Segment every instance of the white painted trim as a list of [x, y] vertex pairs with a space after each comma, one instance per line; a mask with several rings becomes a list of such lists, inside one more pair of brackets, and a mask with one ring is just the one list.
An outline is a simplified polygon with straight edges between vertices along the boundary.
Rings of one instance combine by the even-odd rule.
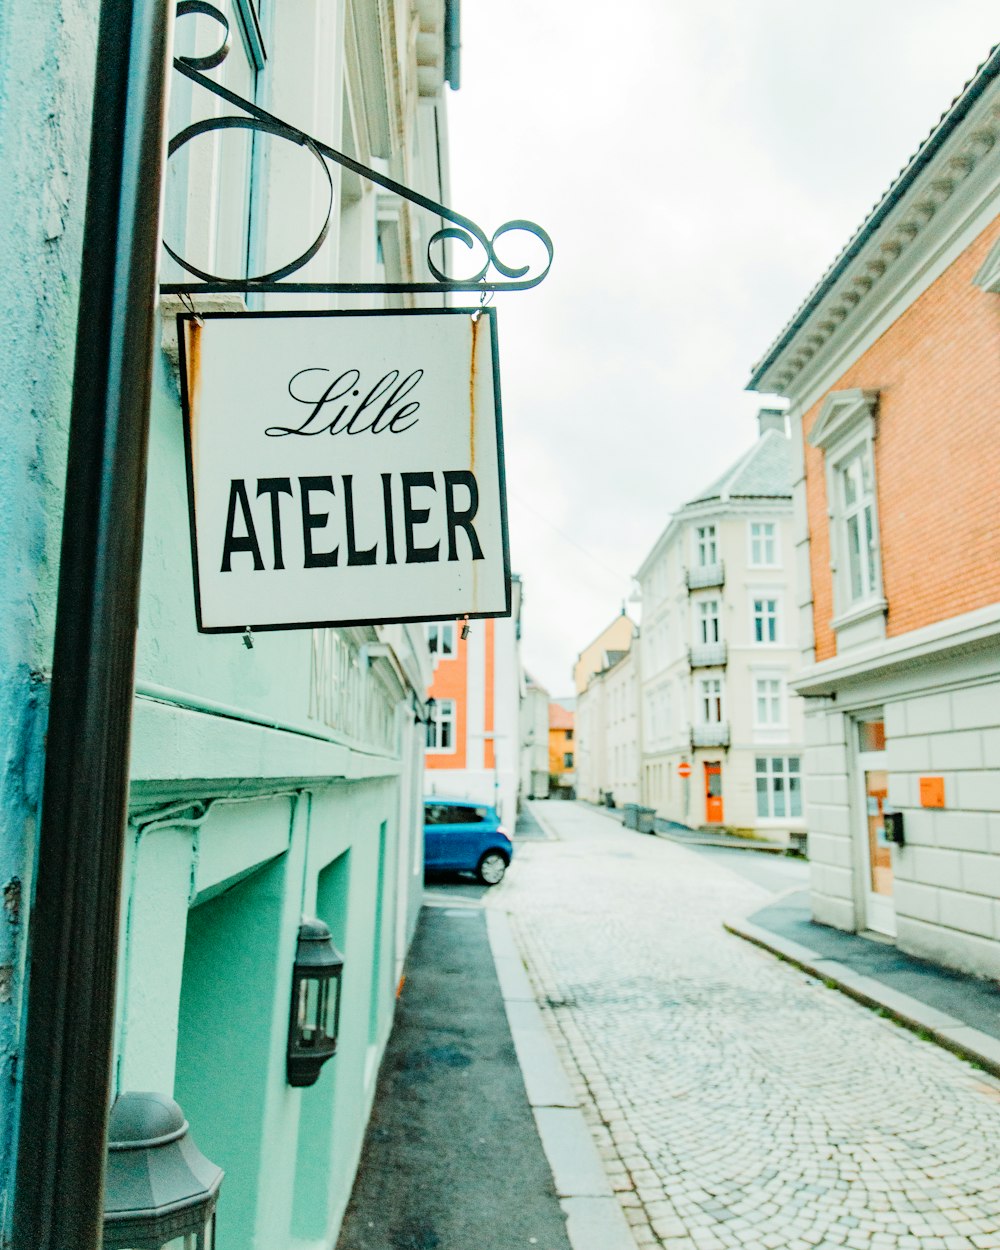
[[[854, 746], [855, 774], [853, 791], [854, 799], [852, 821], [854, 836], [859, 839], [864, 872], [861, 895], [866, 927], [891, 937], [896, 937], [896, 920], [894, 892], [886, 895], [876, 893], [871, 884], [872, 876], [871, 851], [867, 808], [866, 771], [888, 771], [888, 751], [874, 752], [862, 752]], [[891, 844], [889, 844], [893, 887], [895, 884], [897, 866]], [[857, 726], [862, 718], [856, 714], [852, 716], [853, 738], [857, 744]]]
[[831, 392], [826, 396], [817, 419], [808, 436], [809, 445], [827, 450], [852, 437], [862, 429], [873, 428], [875, 407], [878, 399], [877, 390], [854, 388], [842, 391]]
[[[875, 616], [875, 604], [884, 603], [875, 450], [876, 425], [874, 415], [876, 392], [856, 390], [830, 394], [820, 416], [826, 415], [825, 427], [808, 441], [823, 449], [827, 499], [828, 532], [835, 615], [831, 625], [836, 630]], [[872, 483], [872, 521], [875, 543], [875, 585], [860, 601], [852, 601], [848, 587], [849, 569], [846, 554], [847, 545], [839, 478], [843, 467], [860, 453], [867, 457]]]
[[1000, 209], [1000, 184], [990, 186], [975, 210], [975, 216], [952, 223], [952, 229], [939, 244], [931, 236], [923, 239], [933, 250], [922, 261], [914, 260], [912, 271], [901, 279], [892, 290], [887, 289], [883, 303], [867, 308], [868, 317], [856, 326], [853, 334], [829, 354], [820, 351], [786, 388], [772, 391], [792, 399], [798, 411], [807, 411], [903, 314], [963, 253], [996, 218]]
[[880, 640], [875, 644], [844, 656], [838, 656], [806, 668], [788, 685], [798, 694], [809, 697], [832, 693], [842, 683], [863, 678], [877, 672], [927, 661], [945, 653], [982, 646], [1000, 637], [1000, 602], [907, 633], [898, 637]]
[[863, 600], [844, 613], [835, 617], [831, 621], [832, 628], [836, 631], [858, 624], [871, 618], [880, 615], [884, 616], [888, 609], [888, 602], [884, 597], [880, 596], [874, 599]]
[[[451, 747], [435, 746], [425, 746], [426, 755], [443, 756], [452, 756], [458, 752], [457, 731], [457, 701], [453, 699], [434, 699], [433, 721], [435, 729], [435, 741], [439, 740], [441, 726], [446, 720], [450, 722], [452, 734], [452, 743]], [[439, 714], [445, 705], [450, 705], [451, 709], [450, 716], [446, 718]]]
[[1000, 241], [998, 241], [989, 252], [985, 261], [973, 278], [973, 284], [989, 293], [1000, 294]]
[[[757, 654], [786, 649], [790, 649], [786, 640], [787, 634], [785, 616], [785, 588], [771, 585], [748, 585], [747, 589], [748, 621], [749, 627], [747, 649]], [[754, 599], [772, 599], [775, 603], [775, 639], [771, 641], [758, 641], [755, 636], [755, 612]]]
[[[753, 388], [759, 392], [800, 397], [813, 391], [813, 403], [877, 337], [940, 275], [996, 215], [1000, 184], [1000, 148], [995, 115], [997, 85], [995, 81], [882, 225], [865, 242], [849, 271], [831, 288]], [[842, 338], [833, 352], [829, 347]]]
[[[746, 564], [747, 570], [777, 571], [783, 569], [782, 556], [781, 528], [779, 519], [768, 516], [750, 515], [746, 520]], [[769, 563], [755, 563], [753, 559], [753, 525], [772, 525], [773, 533], [774, 560]]]
[[[768, 737], [772, 734], [783, 735], [786, 739], [789, 732], [788, 686], [786, 674], [779, 669], [759, 669], [755, 666], [750, 674], [751, 684], [751, 722], [755, 738], [758, 733]], [[779, 721], [758, 720], [758, 681], [778, 682]]]

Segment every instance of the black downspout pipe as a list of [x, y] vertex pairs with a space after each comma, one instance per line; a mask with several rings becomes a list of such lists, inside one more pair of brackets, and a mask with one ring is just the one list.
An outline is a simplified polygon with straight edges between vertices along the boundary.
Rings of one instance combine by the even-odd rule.
[[120, 892], [129, 779], [129, 757], [156, 299], [170, 0], [102, 0], [100, 15], [47, 745], [34, 900], [30, 918], [26, 1030], [13, 1220], [14, 1250], [97, 1250], [101, 1243], [105, 1141], [110, 1093]]

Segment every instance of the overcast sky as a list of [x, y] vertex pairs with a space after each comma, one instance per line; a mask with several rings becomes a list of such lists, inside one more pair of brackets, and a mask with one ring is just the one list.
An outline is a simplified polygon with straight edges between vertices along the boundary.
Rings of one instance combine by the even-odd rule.
[[619, 610], [635, 570], [677, 507], [746, 450], [755, 437], [758, 397], [745, 393], [748, 372], [1000, 37], [1000, 14], [995, 0], [618, 0], [464, 0], [462, 7], [462, 85], [450, 99], [452, 205], [490, 232], [509, 218], [533, 218], [552, 235], [557, 255], [548, 279], [534, 291], [497, 296], [512, 562], [525, 581], [523, 660], [554, 697], [572, 692], [571, 667], [577, 654]]

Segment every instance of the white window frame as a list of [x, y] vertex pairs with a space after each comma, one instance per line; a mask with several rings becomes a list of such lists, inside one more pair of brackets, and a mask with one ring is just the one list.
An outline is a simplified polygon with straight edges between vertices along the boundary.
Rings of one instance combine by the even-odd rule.
[[[240, 275], [252, 272], [258, 247], [255, 218], [260, 199], [268, 193], [261, 179], [260, 144], [256, 133], [235, 131], [227, 141], [219, 133], [211, 144], [204, 140], [180, 151], [165, 171], [164, 212], [164, 238], [186, 259], [213, 272], [233, 276], [234, 260]], [[262, 81], [268, 55], [259, 12], [259, 0], [227, 0], [219, 6], [230, 26], [231, 51], [222, 63], [205, 74], [254, 103], [267, 93]], [[172, 76], [172, 100], [168, 124], [172, 134], [195, 121], [204, 120], [224, 105], [205, 89]], [[183, 49], [191, 37], [199, 51], [217, 47], [219, 29], [214, 20], [201, 13], [183, 17]], [[189, 280], [191, 275], [166, 255], [163, 260], [168, 280]], [[226, 248], [234, 238], [239, 247], [239, 257], [228, 256]], [[237, 196], [242, 201], [239, 215], [231, 210]]]
[[[698, 687], [698, 706], [699, 724], [703, 726], [717, 726], [725, 723], [725, 692], [722, 678], [715, 677], [699, 678]], [[713, 703], [718, 714], [716, 718], [711, 718], [706, 714], [711, 711]]]
[[[456, 658], [456, 627], [454, 622], [438, 622], [428, 624], [427, 629], [428, 646], [436, 660], [450, 660]], [[435, 632], [438, 640], [438, 647], [431, 646], [432, 636]], [[445, 638], [450, 638], [447, 651], [445, 647]]]
[[[836, 515], [838, 546], [842, 554], [842, 591], [848, 611], [864, 604], [880, 594], [881, 587], [878, 569], [880, 555], [875, 524], [875, 505], [874, 466], [870, 447], [860, 440], [854, 443], [833, 462], [832, 469], [834, 498], [833, 509]], [[856, 571], [860, 589], [856, 590], [850, 536], [851, 521], [856, 521], [864, 533], [859, 536], [858, 567]], [[854, 466], [858, 468], [861, 481], [858, 496], [853, 503], [848, 502], [846, 495], [850, 469]]]
[[[781, 566], [780, 529], [778, 522], [774, 520], [751, 519], [748, 523], [748, 568], [777, 568]], [[764, 527], [769, 527], [771, 535], [755, 534], [755, 530]], [[771, 544], [771, 560], [765, 558], [767, 543]], [[760, 558], [755, 558], [757, 554], [754, 548], [761, 544]]]
[[[783, 729], [787, 728], [787, 709], [788, 705], [786, 680], [783, 674], [772, 672], [762, 672], [753, 674], [753, 724], [755, 728], [767, 730]], [[760, 701], [763, 696], [768, 706], [768, 713], [774, 710], [774, 701], [777, 700], [777, 715], [774, 719], [769, 715], [762, 720], [760, 716]], [[771, 690], [762, 695], [760, 687], [764, 683], [777, 685], [777, 691]]]
[[[694, 525], [695, 554], [697, 567], [702, 568], [709, 568], [719, 563], [718, 546], [718, 532], [715, 524]], [[708, 551], [712, 552], [710, 558], [706, 558]]]
[[[696, 600], [697, 610], [695, 633], [695, 645], [709, 645], [723, 641], [722, 628], [722, 605], [718, 596]], [[715, 638], [704, 637], [711, 631], [706, 628], [710, 622], [714, 622]], [[707, 609], [714, 604], [715, 612], [710, 614]]]
[[[878, 625], [875, 636], [884, 637], [887, 605], [883, 588], [875, 445], [877, 431], [875, 415], [878, 391], [855, 389], [828, 394], [807, 440], [824, 453], [829, 527], [830, 563], [833, 581], [834, 613], [832, 626], [837, 632], [867, 621]], [[852, 593], [847, 531], [848, 517], [843, 494], [843, 470], [855, 458], [866, 459], [872, 485], [870, 501], [872, 534], [873, 584], [866, 587], [860, 597], [855, 598]], [[870, 628], [864, 632], [871, 638]]]
[[[779, 592], [767, 589], [755, 589], [751, 591], [749, 601], [750, 635], [751, 645], [756, 648], [783, 646], [783, 621], [784, 617], [782, 596]], [[756, 636], [757, 612], [756, 606], [757, 602], [765, 603], [774, 602], [774, 638], [763, 638], [758, 640]], [[770, 615], [765, 612], [761, 617], [762, 621], [768, 620]]]
[[[428, 727], [428, 742], [426, 746], [426, 754], [453, 754], [457, 751], [456, 730], [456, 701], [452, 699], [443, 699], [434, 701], [431, 721]], [[450, 727], [452, 740], [450, 745], [443, 745], [444, 729], [446, 725]], [[429, 742], [433, 731], [433, 745]]]
[[[754, 790], [758, 823], [767, 822], [781, 824], [804, 821], [804, 807], [802, 755], [780, 755], [762, 752], [754, 754]], [[773, 784], [777, 780], [784, 782], [785, 814], [775, 814], [777, 787]], [[767, 814], [760, 812], [760, 792], [757, 782], [762, 777], [766, 777]], [[798, 781], [798, 814], [791, 814], [792, 796], [791, 780], [794, 776]], [[789, 765], [792, 760], [797, 761], [798, 767], [793, 771]], [[781, 763], [781, 768], [774, 770], [774, 762], [777, 758]], [[761, 771], [759, 764], [763, 761], [766, 767]]]

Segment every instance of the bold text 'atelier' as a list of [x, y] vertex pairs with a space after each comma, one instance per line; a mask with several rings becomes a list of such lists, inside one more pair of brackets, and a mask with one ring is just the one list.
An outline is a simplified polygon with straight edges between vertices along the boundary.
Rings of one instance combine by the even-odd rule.
[[[396, 538], [397, 505], [401, 503], [404, 561], [408, 564], [440, 562], [442, 543], [446, 544], [447, 561], [459, 561], [458, 530], [464, 530], [473, 561], [485, 559], [473, 522], [479, 507], [479, 493], [475, 475], [466, 469], [378, 474], [379, 481], [367, 480], [366, 487], [378, 500], [364, 509], [356, 508], [354, 474], [257, 478], [255, 486], [256, 513], [245, 478], [231, 479], [220, 572], [231, 572], [234, 555], [250, 555], [255, 573], [266, 570], [259, 533], [266, 532], [270, 521], [272, 569], [284, 570], [284, 540], [289, 529], [301, 528], [302, 568], [327, 568], [341, 565], [341, 541], [344, 547], [344, 566], [397, 565]], [[379, 533], [357, 534], [356, 514], [379, 515]], [[282, 512], [282, 496], [293, 499], [298, 492], [299, 514], [293, 523]], [[338, 539], [335, 545], [319, 551], [323, 530], [332, 530]], [[331, 513], [321, 508], [335, 499], [340, 525], [330, 525]], [[286, 504], [286, 512], [295, 508]]]

